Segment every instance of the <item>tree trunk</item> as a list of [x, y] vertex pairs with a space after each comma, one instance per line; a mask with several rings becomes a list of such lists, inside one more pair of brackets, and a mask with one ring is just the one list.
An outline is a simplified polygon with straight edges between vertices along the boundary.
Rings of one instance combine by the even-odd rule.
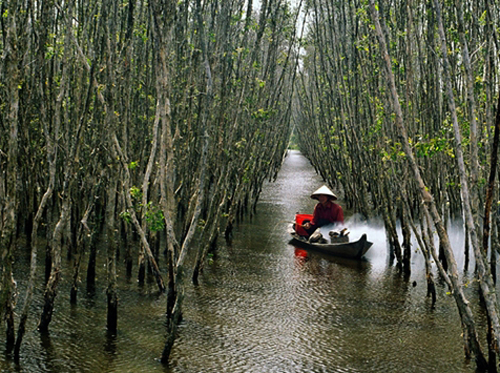
[[0, 197], [0, 264], [3, 268], [2, 272], [2, 283], [0, 297], [0, 316], [6, 320], [6, 349], [9, 353], [14, 346], [15, 340], [14, 310], [15, 304], [14, 299], [16, 291], [15, 282], [13, 278], [12, 269], [16, 230], [18, 202], [18, 165], [19, 159], [18, 130], [20, 101], [19, 97], [20, 75], [19, 68], [18, 33], [19, 11], [16, 2], [9, 2], [8, 8], [4, 10], [10, 14], [5, 24], [5, 28], [3, 57], [5, 65], [2, 80], [8, 93], [5, 111], [6, 115], [5, 127], [8, 132], [7, 162], [6, 169], [2, 173], [6, 180], [0, 180], [5, 187], [4, 195]]
[[67, 222], [70, 208], [69, 199], [66, 199], [63, 203], [60, 219], [56, 225], [53, 236], [52, 247], [52, 256], [53, 260], [51, 272], [44, 294], [44, 305], [38, 326], [38, 330], [44, 333], [48, 332], [48, 328], [52, 318], [54, 308], [54, 304], [57, 293], [57, 289], [61, 278], [61, 258], [62, 234], [64, 226]]
[[208, 115], [208, 111], [210, 107], [210, 101], [212, 97], [212, 82], [211, 71], [205, 43], [205, 28], [201, 14], [201, 0], [196, 0], [196, 17], [198, 30], [205, 68], [207, 83], [207, 89], [206, 96], [208, 101], [205, 105], [206, 110], [203, 114], [201, 132], [204, 138], [200, 162], [199, 184], [196, 203], [193, 216], [190, 223], [188, 231], [182, 245], [178, 260], [175, 264], [175, 270], [174, 285], [176, 289], [176, 299], [171, 318], [167, 324], [167, 336], [161, 359], [162, 364], [168, 364], [172, 347], [176, 337], [177, 329], [182, 313], [182, 307], [184, 296], [184, 262], [186, 257], [199, 222], [199, 219], [204, 201], [205, 195], [205, 184], [208, 154], [208, 145], [209, 140], [207, 128]]
[[463, 1], [459, 0], [456, 0], [455, 8], [457, 9], [458, 31], [460, 42], [462, 46], [463, 65], [465, 70], [465, 76], [467, 91], [467, 100], [469, 107], [470, 129], [470, 134], [469, 138], [470, 142], [469, 146], [470, 150], [470, 174], [471, 196], [471, 205], [472, 213], [476, 218], [479, 208], [479, 189], [478, 185], [479, 175], [478, 147], [477, 138], [477, 122], [476, 101], [474, 95], [474, 84], [475, 80], [471, 64], [467, 40], [465, 33], [465, 28], [463, 10]]
[[107, 332], [115, 336], [117, 332], [118, 316], [117, 276], [116, 267], [116, 248], [115, 225], [116, 195], [116, 181], [115, 172], [110, 171], [108, 181], [106, 208], [105, 221], [106, 221], [105, 236], [107, 252], [107, 328]]
[[403, 270], [408, 276], [411, 272], [411, 231], [409, 222], [410, 218], [409, 214], [409, 210], [402, 207], [401, 216], [401, 221], [403, 237], [403, 242], [402, 246], [404, 251], [403, 252]]
[[[498, 168], [498, 150], [500, 135], [500, 94], [499, 92], [493, 142], [491, 147], [490, 168], [490, 173], [487, 186], [485, 208], [483, 222], [483, 235], [482, 250], [486, 257], [488, 251], [490, 236], [491, 211], [494, 194], [495, 180]], [[496, 355], [499, 353], [498, 340], [495, 334], [494, 324], [495, 320], [488, 314], [488, 328], [487, 332], [489, 351], [489, 372], [497, 372]], [[492, 285], [495, 289], [496, 269], [496, 248], [491, 244], [489, 266], [492, 279]], [[495, 308], [498, 305], [494, 304]], [[492, 243], [494, 240], [492, 236]]]

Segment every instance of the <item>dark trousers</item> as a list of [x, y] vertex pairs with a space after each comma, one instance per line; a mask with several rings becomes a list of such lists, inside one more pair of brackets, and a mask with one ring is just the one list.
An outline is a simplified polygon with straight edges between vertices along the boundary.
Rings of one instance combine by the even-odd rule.
[[[308, 234], [309, 237], [316, 229], [325, 225], [331, 224], [331, 222], [327, 219], [319, 219], [316, 224], [317, 225], [313, 225], [308, 229], [304, 229]], [[305, 223], [304, 221], [303, 223]]]

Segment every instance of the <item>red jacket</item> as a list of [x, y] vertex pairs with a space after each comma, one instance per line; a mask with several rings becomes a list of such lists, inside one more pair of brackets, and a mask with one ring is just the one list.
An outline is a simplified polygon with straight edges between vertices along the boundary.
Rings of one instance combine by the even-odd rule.
[[321, 226], [330, 223], [344, 223], [344, 217], [342, 207], [330, 201], [329, 202], [325, 205], [319, 203], [316, 205], [313, 213], [313, 217], [310, 223], [314, 226], [317, 226], [319, 222]]

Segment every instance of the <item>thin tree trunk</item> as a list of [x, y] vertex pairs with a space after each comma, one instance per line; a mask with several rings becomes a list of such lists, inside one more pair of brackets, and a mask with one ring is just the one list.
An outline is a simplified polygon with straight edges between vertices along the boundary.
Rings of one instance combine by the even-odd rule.
[[182, 307], [184, 295], [184, 262], [196, 229], [197, 229], [198, 223], [205, 197], [205, 184], [208, 154], [208, 150], [209, 140], [207, 128], [208, 117], [212, 95], [212, 82], [211, 71], [205, 41], [205, 30], [201, 13], [201, 0], [196, 0], [196, 17], [201, 47], [206, 72], [207, 86], [207, 90], [206, 94], [207, 100], [201, 126], [201, 132], [203, 135], [203, 146], [200, 161], [200, 166], [199, 183], [196, 203], [193, 216], [191, 220], [188, 232], [183, 242], [178, 260], [175, 264], [175, 271], [174, 284], [176, 288], [176, 300], [171, 319], [167, 325], [167, 336], [161, 359], [162, 364], [168, 364], [171, 352], [176, 336], [178, 326], [182, 312]]
[[63, 204], [60, 218], [55, 228], [52, 243], [52, 263], [51, 274], [45, 288], [44, 297], [44, 302], [42, 314], [37, 328], [43, 333], [48, 332], [48, 328], [52, 318], [54, 308], [54, 304], [57, 293], [57, 289], [61, 278], [61, 264], [62, 234], [64, 226], [67, 222], [70, 206], [68, 198]]
[[410, 227], [409, 220], [411, 220], [409, 212], [409, 209], [402, 207], [401, 216], [401, 221], [403, 237], [403, 242], [402, 246], [404, 250], [403, 253], [403, 270], [408, 276], [411, 272], [411, 232]]
[[471, 207], [473, 216], [476, 216], [478, 212], [479, 200], [479, 190], [478, 186], [479, 174], [479, 169], [477, 135], [477, 124], [476, 101], [474, 95], [474, 81], [475, 81], [471, 64], [468, 46], [465, 34], [465, 27], [463, 11], [463, 0], [456, 0], [456, 6], [458, 18], [458, 32], [462, 48], [463, 64], [465, 71], [465, 75], [467, 91], [467, 99], [469, 106], [470, 130], [469, 144], [470, 152], [470, 174], [471, 196]]
[[466, 271], [468, 270], [470, 258], [469, 259], [470, 253], [470, 246], [469, 233], [467, 227], [465, 227], [464, 232], [464, 238], [465, 236], [464, 243], [464, 271]]
[[[141, 216], [142, 228], [145, 233], [147, 231], [146, 220], [146, 215], [148, 207], [148, 194], [151, 174], [153, 169], [153, 166], [155, 161], [158, 144], [158, 130], [160, 119], [160, 109], [157, 105], [156, 112], [153, 127], [152, 140], [152, 144], [148, 161], [142, 184], [142, 201]], [[140, 284], [143, 284], [145, 279], [145, 260], [144, 249], [141, 244], [138, 265], [139, 269], [138, 274], [138, 280]]]
[[[494, 194], [495, 180], [498, 168], [498, 150], [500, 134], [500, 92], [497, 107], [497, 112], [495, 122], [495, 126], [493, 142], [491, 147], [490, 168], [490, 173], [487, 186], [485, 206], [483, 222], [483, 235], [482, 250], [486, 257], [488, 251], [490, 236], [490, 226], [491, 218], [490, 218], [493, 199]], [[489, 372], [497, 372], [496, 356], [499, 352], [498, 347], [498, 340], [495, 339], [494, 321], [488, 313], [488, 328], [487, 335], [489, 350]], [[492, 284], [494, 289], [495, 282], [496, 266], [496, 250], [492, 244], [491, 249], [489, 266], [492, 277]]]
[[483, 225], [483, 240], [482, 245], [483, 253], [487, 253], [489, 245], [491, 224], [491, 218], [490, 218], [494, 194], [495, 180], [498, 168], [498, 150], [500, 139], [500, 92], [497, 105], [497, 112], [495, 122], [495, 126], [493, 142], [491, 147], [490, 166], [490, 172], [487, 185]]
[[[97, 249], [95, 240], [91, 239], [89, 244], [90, 248], [86, 275], [86, 289], [87, 293], [92, 294], [95, 292], [96, 284], [96, 275], [97, 253]], [[99, 233], [95, 232], [93, 236], [94, 237]]]
[[[80, 268], [82, 260], [84, 255], [86, 243], [88, 241], [87, 237], [92, 237], [93, 233], [88, 226], [88, 219], [93, 207], [93, 202], [91, 202], [87, 208], [82, 218], [79, 223], [79, 227], [78, 232], [76, 245], [78, 250], [77, 255], [74, 262], [74, 270], [72, 280], [72, 284], [70, 292], [70, 302], [73, 306], [77, 304], [78, 290], [78, 286], [80, 274]], [[94, 200], [92, 196], [91, 201]]]
[[436, 291], [433, 273], [432, 272], [431, 254], [430, 251], [434, 249], [426, 243], [431, 241], [421, 237], [426, 235], [426, 234], [422, 219], [422, 226], [421, 230], [422, 234], [419, 234], [418, 230], [414, 223], [410, 213], [410, 207], [409, 207], [405, 189], [403, 187], [402, 191], [403, 197], [403, 206], [402, 208], [406, 210], [406, 215], [408, 218], [408, 224], [413, 231], [419, 245], [422, 251], [425, 261], [426, 276], [427, 288], [427, 296], [431, 296], [431, 308], [435, 308], [436, 298]]
[[115, 336], [117, 332], [118, 316], [117, 276], [116, 265], [116, 248], [115, 225], [116, 195], [116, 178], [113, 171], [111, 171], [108, 180], [107, 196], [105, 217], [106, 225], [105, 231], [107, 254], [107, 288], [106, 292], [107, 296], [107, 332]]
[[18, 155], [19, 151], [18, 140], [19, 106], [20, 102], [19, 91], [20, 80], [18, 46], [18, 19], [19, 11], [16, 2], [10, 2], [7, 11], [9, 15], [7, 22], [6, 34], [4, 39], [5, 43], [2, 58], [5, 64], [4, 76], [2, 80], [5, 84], [9, 102], [5, 102], [7, 116], [5, 125], [8, 130], [8, 141], [7, 164], [4, 175], [5, 195], [0, 207], [0, 216], [3, 220], [0, 224], [0, 261], [3, 265], [2, 278], [2, 284], [0, 296], [0, 317], [4, 317], [6, 322], [6, 349], [8, 353], [14, 347], [15, 339], [14, 308], [15, 284], [12, 273], [13, 248], [15, 243], [16, 224], [17, 220], [18, 188], [17, 184], [18, 172]]

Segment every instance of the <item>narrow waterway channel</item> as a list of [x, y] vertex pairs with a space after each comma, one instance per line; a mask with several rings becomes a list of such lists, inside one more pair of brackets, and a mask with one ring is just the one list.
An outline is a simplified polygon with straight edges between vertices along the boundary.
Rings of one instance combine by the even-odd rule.
[[364, 231], [374, 244], [364, 262], [344, 260], [322, 255], [297, 251], [287, 243], [289, 238], [286, 228], [296, 212], [311, 212], [316, 202], [308, 196], [323, 183], [309, 163], [300, 153], [291, 151], [288, 156], [276, 182], [265, 184], [255, 217], [239, 224], [232, 247], [222, 248], [216, 260], [203, 277], [202, 286], [189, 296], [190, 305], [174, 356], [175, 372], [312, 372], [409, 372], [473, 372], [476, 364], [464, 362], [460, 323], [453, 298], [447, 294], [447, 288], [440, 282], [437, 307], [432, 311], [426, 292], [424, 269], [421, 253], [414, 253], [412, 276], [407, 280], [393, 267], [389, 266], [385, 233], [382, 225], [375, 222], [362, 222], [346, 210], [346, 224], [350, 230], [352, 239], [357, 239]]
[[[276, 182], [265, 184], [255, 215], [238, 224], [231, 245], [221, 242], [216, 255], [202, 274], [199, 287], [189, 286], [186, 293], [184, 317], [172, 355], [170, 368], [163, 367], [158, 361], [163, 346], [165, 298], [156, 296], [154, 283], [139, 290], [136, 281], [126, 281], [122, 267], [119, 274], [120, 290], [119, 334], [115, 337], [105, 337], [105, 288], [98, 289], [94, 294], [81, 294], [78, 306], [69, 307], [69, 288], [65, 280], [60, 289], [50, 335], [42, 339], [36, 329], [36, 319], [31, 318], [22, 352], [21, 365], [17, 366], [3, 352], [4, 344], [0, 346], [0, 372], [94, 372], [238, 373], [429, 372], [474, 372], [475, 364], [464, 360], [460, 324], [455, 304], [443, 283], [438, 280], [438, 299], [436, 309], [431, 309], [426, 293], [424, 270], [421, 254], [414, 252], [412, 275], [406, 279], [389, 263], [383, 226], [375, 221], [364, 222], [346, 210], [346, 223], [354, 240], [365, 232], [374, 244], [364, 261], [350, 261], [297, 250], [288, 244], [289, 236], [287, 229], [296, 212], [311, 212], [315, 203], [308, 196], [323, 182], [300, 152], [290, 151]], [[15, 276], [22, 291], [28, 264], [26, 259], [17, 263]], [[40, 289], [33, 305], [33, 315], [39, 315], [41, 298]], [[475, 286], [472, 282], [467, 295], [472, 299], [475, 295]], [[457, 248], [461, 251], [460, 235], [456, 233]], [[4, 325], [0, 324], [0, 332], [5, 335]], [[70, 271], [62, 276], [69, 279]]]

